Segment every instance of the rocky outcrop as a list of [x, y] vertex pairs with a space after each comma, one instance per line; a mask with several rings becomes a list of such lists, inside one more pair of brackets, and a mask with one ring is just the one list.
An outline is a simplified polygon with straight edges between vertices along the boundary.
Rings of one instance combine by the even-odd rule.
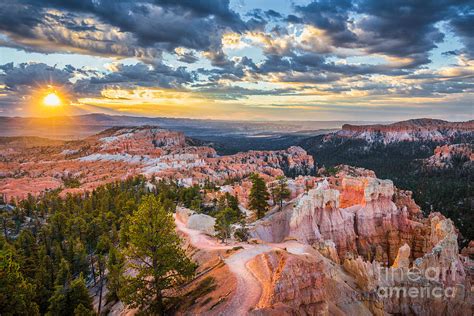
[[368, 262], [359, 257], [346, 259], [343, 265], [344, 269], [353, 276], [360, 287], [369, 294], [370, 299], [366, 303], [378, 303], [386, 313], [395, 314], [436, 315], [442, 314], [459, 315], [470, 314], [473, 302], [470, 290], [470, 281], [467, 277], [458, 252], [455, 232], [451, 221], [434, 215], [430, 220], [433, 229], [430, 242], [435, 243], [432, 249], [421, 257], [412, 262], [410, 252], [410, 247], [406, 244], [399, 248], [397, 257], [392, 267], [384, 267], [376, 261]]
[[[300, 196], [292, 205], [288, 205], [282, 212], [276, 213], [258, 222], [252, 227], [251, 233], [254, 237], [271, 242], [280, 242], [286, 238], [293, 238], [305, 244], [313, 245], [317, 248], [321, 248], [321, 243], [328, 241], [334, 243], [338, 258], [333, 261], [342, 260], [348, 254], [359, 255], [365, 260], [371, 261], [375, 259], [385, 266], [390, 266], [395, 262], [400, 247], [405, 244], [410, 248], [410, 260], [416, 259], [424, 254], [430, 248], [429, 235], [430, 228], [420, 218], [420, 209], [413, 201], [409, 192], [397, 190], [390, 180], [383, 180], [370, 176], [357, 177], [349, 176], [344, 172], [341, 176], [331, 177], [329, 181], [323, 180], [315, 188]], [[372, 175], [365, 171], [363, 175]], [[351, 171], [352, 176], [357, 174]]]
[[247, 264], [254, 275], [264, 287], [259, 301], [256, 307], [255, 314], [303, 315], [326, 315], [328, 311], [327, 297], [324, 286], [324, 263], [312, 257], [308, 257], [296, 256], [284, 251], [272, 251], [256, 256]]
[[441, 120], [429, 119], [415, 119], [386, 125], [354, 125], [346, 124], [342, 126], [342, 130], [333, 135], [329, 135], [328, 138], [339, 137], [365, 140], [369, 143], [382, 143], [386, 144], [404, 141], [431, 141], [446, 142], [462, 135], [468, 135], [472, 136], [474, 133], [474, 121], [460, 122], [450, 122]]
[[241, 283], [229, 304], [221, 307], [223, 312], [227, 307], [236, 308], [235, 300], [244, 297], [247, 305], [238, 308], [254, 315], [385, 315], [390, 314], [413, 315], [469, 315], [473, 305], [471, 289], [472, 276], [469, 272], [473, 265], [469, 258], [458, 253], [457, 232], [452, 222], [436, 212], [426, 218], [422, 217], [409, 192], [398, 190], [391, 181], [378, 179], [363, 170], [353, 170], [325, 179], [318, 179], [314, 189], [302, 194], [280, 211], [275, 211], [249, 226], [252, 242], [245, 244], [224, 261], [233, 265], [232, 271], [246, 280], [247, 292]]
[[410, 248], [407, 243], [403, 245], [403, 246], [399, 248], [397, 256], [394, 261], [392, 267], [397, 268], [408, 268], [410, 264]]
[[317, 188], [309, 191], [307, 195], [301, 196], [291, 214], [289, 226], [289, 236], [294, 237], [299, 241], [309, 244], [324, 240], [331, 240], [335, 243], [339, 253], [342, 255], [348, 251], [356, 251], [356, 246], [355, 241], [356, 235], [354, 229], [354, 213], [343, 209], [339, 208], [339, 191], [334, 189]]
[[445, 145], [436, 147], [432, 156], [428, 158], [423, 161], [423, 166], [425, 169], [432, 170], [448, 169], [452, 168], [457, 164], [466, 169], [474, 169], [474, 154], [472, 149], [473, 145], [466, 143], [459, 144]]
[[177, 207], [176, 212], [176, 216], [178, 220], [185, 224], [186, 228], [199, 231], [212, 236], [216, 233], [214, 227], [216, 219], [213, 217], [205, 214], [201, 214], [194, 212], [194, 211], [184, 207]]
[[215, 233], [214, 225], [215, 225], [216, 220], [215, 218], [208, 215], [202, 214], [192, 214], [188, 219], [187, 224], [187, 228], [201, 231], [209, 235], [213, 236]]
[[[324, 284], [325, 288], [312, 302], [319, 306], [312, 313], [342, 312], [347, 309], [347, 304], [365, 314], [405, 314], [428, 315], [448, 314], [459, 315], [469, 314], [473, 305], [471, 289], [473, 261], [467, 257], [460, 255], [457, 242], [457, 232], [451, 220], [444, 218], [440, 213], [433, 213], [427, 218], [422, 217], [419, 208], [412, 200], [410, 192], [398, 190], [391, 181], [378, 179], [367, 173], [360, 177], [357, 172], [347, 170], [338, 176], [319, 182], [316, 188], [298, 198], [294, 205], [261, 220], [250, 230], [253, 237], [272, 242], [282, 242], [293, 239], [302, 244], [311, 245], [314, 252], [306, 249], [297, 253], [311, 255], [321, 260], [311, 272], [320, 271], [321, 275], [317, 282]], [[307, 313], [308, 302], [295, 299], [294, 306], [282, 299], [283, 305], [279, 305], [274, 302], [266, 304], [274, 308], [285, 306], [283, 313]], [[265, 261], [274, 279], [267, 277], [267, 282], [273, 284], [270, 288], [277, 289], [274, 278], [282, 278], [283, 265], [281, 259], [277, 265], [269, 256]], [[292, 292], [305, 287], [305, 283], [311, 274], [307, 271], [308, 276], [293, 274], [291, 284]], [[349, 290], [340, 282], [356, 284], [357, 291]], [[465, 254], [469, 254], [470, 248], [466, 248]], [[291, 247], [287, 247], [288, 252], [292, 252]], [[273, 296], [278, 297], [274, 289]], [[332, 300], [337, 303], [330, 305]]]

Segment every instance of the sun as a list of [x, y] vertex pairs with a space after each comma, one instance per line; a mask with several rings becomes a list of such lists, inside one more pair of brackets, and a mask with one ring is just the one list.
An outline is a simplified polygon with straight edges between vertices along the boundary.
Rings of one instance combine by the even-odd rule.
[[47, 94], [43, 99], [43, 104], [46, 106], [52, 107], [56, 107], [61, 105], [61, 100], [59, 96], [55, 93], [54, 92]]

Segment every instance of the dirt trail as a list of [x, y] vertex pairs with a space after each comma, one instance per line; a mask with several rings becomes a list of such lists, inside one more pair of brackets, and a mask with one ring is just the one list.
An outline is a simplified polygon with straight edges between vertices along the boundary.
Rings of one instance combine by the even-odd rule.
[[215, 239], [206, 235], [200, 231], [187, 228], [185, 223], [175, 216], [175, 222], [178, 230], [186, 234], [189, 238], [192, 245], [197, 248], [206, 250], [229, 249], [238, 246], [244, 247], [224, 260], [229, 269], [235, 276], [237, 280], [237, 285], [236, 290], [230, 301], [213, 313], [210, 314], [235, 316], [248, 315], [250, 310], [257, 305], [262, 293], [262, 286], [247, 267], [247, 263], [254, 257], [274, 249], [283, 249], [291, 253], [299, 255], [310, 255], [313, 251], [311, 247], [299, 243], [295, 241], [289, 241], [281, 243], [277, 243], [257, 244], [253, 245], [245, 243], [238, 243], [230, 245], [222, 245]]
[[230, 249], [236, 246], [242, 246], [243, 248], [223, 261], [228, 265], [230, 271], [236, 276], [237, 282], [236, 291], [229, 302], [226, 304], [225, 309], [215, 313], [221, 315], [230, 315], [234, 316], [241, 315], [247, 315], [249, 310], [253, 307], [257, 305], [262, 291], [262, 287], [258, 281], [246, 267], [246, 263], [254, 257], [258, 255], [267, 252], [273, 248], [266, 245], [260, 245], [238, 244], [231, 246], [220, 245], [216, 240], [206, 235], [199, 231], [187, 228], [185, 223], [175, 216], [175, 221], [177, 229], [188, 236], [192, 245], [197, 248], [207, 250], [226, 249]]
[[192, 229], [187, 228], [185, 223], [184, 223], [174, 214], [175, 223], [178, 230], [186, 234], [189, 238], [191, 244], [195, 247], [201, 249], [209, 250], [222, 249], [230, 249], [233, 247], [229, 246], [220, 244], [214, 239], [204, 234], [200, 231]]
[[256, 256], [263, 253], [267, 252], [273, 248], [265, 245], [257, 245], [248, 247], [240, 251], [226, 259], [225, 262], [229, 267], [230, 271], [236, 275], [237, 279], [237, 287], [236, 292], [227, 306], [226, 311], [222, 314], [227, 315], [247, 315], [249, 310], [253, 307], [256, 306], [260, 298], [262, 291], [262, 287], [258, 280], [254, 277], [247, 267], [247, 262]]

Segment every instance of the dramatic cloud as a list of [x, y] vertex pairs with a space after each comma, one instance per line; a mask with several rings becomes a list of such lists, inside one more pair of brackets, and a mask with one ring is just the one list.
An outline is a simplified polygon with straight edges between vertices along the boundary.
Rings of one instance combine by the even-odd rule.
[[43, 64], [21, 64], [15, 67], [12, 62], [4, 65], [0, 65], [0, 69], [4, 74], [0, 76], [0, 80], [5, 84], [8, 89], [15, 90], [21, 89], [23, 87], [31, 88], [31, 87], [43, 85], [65, 85], [70, 83], [69, 81], [72, 77], [72, 69], [68, 67], [64, 69], [60, 69]]
[[[57, 50], [104, 55], [113, 55], [127, 57], [137, 57], [146, 61], [151, 61], [161, 56], [162, 51], [172, 51], [178, 47], [182, 47], [200, 50], [220, 49], [222, 32], [229, 29], [236, 31], [244, 30], [246, 26], [237, 13], [230, 10], [228, 1], [215, 0], [201, 1], [138, 1], [130, 0], [126, 1], [104, 0], [99, 1], [87, 0], [47, 0], [43, 1], [13, 0], [0, 5], [0, 28], [9, 36], [9, 40], [4, 40], [3, 45], [17, 47], [43, 52], [51, 52]], [[186, 60], [190, 62], [189, 55]]]
[[474, 59], [474, 5], [470, 5], [472, 7], [466, 6], [463, 11], [451, 20], [451, 24], [453, 28], [455, 33], [459, 35], [465, 44], [465, 53], [469, 55], [470, 57]]
[[[0, 49], [10, 48], [10, 53], [16, 50], [41, 53], [44, 58], [27, 63], [11, 58], [0, 69], [0, 110], [15, 108], [28, 102], [28, 96], [38, 87], [59, 86], [66, 90], [72, 104], [86, 103], [104, 108], [111, 102], [125, 112], [133, 108], [134, 113], [144, 113], [145, 109], [137, 110], [141, 101], [149, 112], [154, 104], [168, 104], [169, 114], [173, 114], [171, 104], [182, 106], [188, 101], [197, 109], [199, 105], [221, 111], [232, 109], [269, 109], [311, 111], [321, 107], [357, 105], [361, 107], [370, 104], [378, 107], [417, 104], [462, 104], [463, 108], [474, 91], [474, 3], [469, 0], [442, 0], [422, 1], [400, 0], [331, 0], [295, 1], [290, 5], [271, 8], [271, 1], [263, 10], [252, 1], [242, 2], [230, 0], [12, 0], [0, 2]], [[100, 56], [104, 63], [87, 67], [74, 64], [81, 56]], [[54, 59], [43, 56], [58, 56], [58, 67]]]
[[309, 24], [327, 32], [336, 45], [344, 45], [355, 42], [357, 38], [353, 32], [349, 30], [351, 24], [353, 23], [350, 19], [350, 12], [354, 9], [352, 1], [348, 0], [337, 0], [335, 1], [326, 0], [314, 1], [306, 6], [296, 6], [296, 12], [300, 14], [299, 22]]
[[367, 53], [378, 53], [399, 58], [409, 59], [407, 66], [413, 67], [430, 62], [428, 52], [444, 39], [444, 35], [435, 24], [441, 21], [455, 19], [459, 28], [472, 36], [472, 25], [468, 31], [468, 17], [458, 18], [459, 11], [464, 9], [469, 2], [461, 0], [457, 1], [442, 0], [424, 1], [390, 0], [362, 0], [356, 1], [342, 0], [336, 1], [322, 0], [313, 2], [306, 6], [297, 6], [296, 10], [300, 15], [299, 23], [311, 24], [327, 33], [330, 37], [333, 45], [340, 47], [364, 49]]

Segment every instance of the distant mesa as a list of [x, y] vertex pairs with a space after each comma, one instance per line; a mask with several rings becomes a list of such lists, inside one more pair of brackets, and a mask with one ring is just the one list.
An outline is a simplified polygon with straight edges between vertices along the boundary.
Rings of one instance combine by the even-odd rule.
[[375, 125], [356, 125], [344, 124], [341, 130], [335, 133], [335, 137], [341, 137], [357, 139], [361, 139], [370, 142], [390, 143], [404, 141], [448, 141], [460, 136], [470, 135], [474, 135], [474, 121], [458, 122], [451, 122], [440, 120], [423, 118], [425, 119], [416, 119], [398, 122], [390, 124], [384, 125], [379, 124]]

